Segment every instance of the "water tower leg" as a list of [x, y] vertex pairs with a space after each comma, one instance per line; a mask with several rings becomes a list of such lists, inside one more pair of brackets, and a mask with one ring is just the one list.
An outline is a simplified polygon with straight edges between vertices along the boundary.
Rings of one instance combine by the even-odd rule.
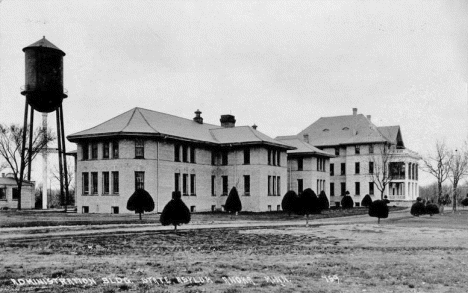
[[28, 158], [28, 181], [32, 180], [31, 179], [31, 175], [32, 157], [32, 153], [33, 143], [32, 143], [34, 119], [34, 111], [35, 110], [31, 109], [30, 117], [29, 134], [29, 139]]
[[62, 145], [61, 143], [62, 148], [63, 164], [64, 178], [65, 198], [65, 212], [67, 212], [67, 207], [69, 203], [69, 193], [68, 184], [69, 186], [68, 178], [68, 174], [66, 156], [65, 135], [64, 127], [63, 110], [63, 106], [61, 105], [59, 106], [60, 114], [61, 127], [61, 131]]
[[27, 99], [25, 99], [25, 111], [23, 128], [22, 139], [21, 160], [20, 168], [19, 173], [18, 196], [18, 210], [21, 210], [21, 194], [25, 164], [25, 156], [26, 140], [26, 136], [28, 117], [28, 112], [29, 106], [27, 102]]
[[61, 204], [64, 204], [64, 199], [63, 178], [62, 159], [62, 155], [61, 153], [62, 149], [61, 145], [62, 139], [61, 141], [60, 120], [59, 109], [57, 108], [56, 112], [57, 132], [58, 155], [59, 163], [59, 168], [60, 188], [60, 198]]
[[[47, 185], [48, 177], [48, 145], [46, 142], [44, 150], [42, 151], [43, 165], [43, 171], [42, 176], [43, 174], [42, 183], [42, 209], [47, 209], [48, 199], [47, 201], [48, 194], [47, 196], [48, 184]], [[47, 113], [43, 113], [42, 116], [42, 125], [44, 133], [43, 133], [45, 137], [43, 138], [47, 141], [47, 131], [48, 133], [47, 126]]]

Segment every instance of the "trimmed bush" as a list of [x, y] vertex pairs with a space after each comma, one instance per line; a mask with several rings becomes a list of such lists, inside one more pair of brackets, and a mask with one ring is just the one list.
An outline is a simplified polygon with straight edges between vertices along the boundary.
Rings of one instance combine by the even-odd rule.
[[369, 194], [366, 194], [362, 201], [361, 200], [361, 205], [365, 207], [369, 207], [372, 203], [373, 202]]
[[325, 192], [322, 190], [319, 195], [318, 197], [320, 209], [323, 210], [328, 210], [330, 205], [330, 204]]
[[308, 224], [308, 218], [310, 214], [320, 214], [321, 211], [320, 208], [318, 199], [315, 193], [312, 189], [308, 188], [303, 191], [303, 192], [299, 197], [299, 202], [298, 206], [297, 211], [296, 213], [300, 215], [306, 215], [306, 227]]
[[468, 206], [468, 197], [464, 199], [461, 201], [461, 204], [464, 206]]
[[231, 213], [237, 213], [241, 211], [242, 207], [242, 205], [236, 188], [234, 187], [233, 187], [230, 192], [226, 200], [225, 205], [225, 210]]
[[160, 217], [160, 221], [163, 226], [174, 225], [176, 231], [178, 225], [189, 223], [191, 219], [191, 215], [189, 210], [181, 198], [181, 193], [178, 191], [172, 193], [172, 200], [167, 203], [162, 212]]
[[351, 196], [347, 195], [342, 198], [341, 203], [342, 209], [349, 209], [354, 207], [354, 202]]
[[139, 213], [139, 217], [141, 221], [142, 220], [142, 216], [141, 215], [145, 212], [150, 212], [154, 210], [155, 206], [155, 204], [151, 196], [146, 190], [142, 189], [137, 189], [132, 195], [129, 199], [127, 203], [127, 209], [131, 211], [135, 211], [135, 213]]
[[434, 214], [439, 214], [439, 208], [436, 204], [430, 203], [426, 205], [425, 209], [425, 213], [430, 215], [431, 217]]
[[425, 214], [425, 206], [422, 202], [422, 200], [419, 196], [417, 199], [417, 202], [412, 205], [410, 212], [413, 216], [417, 216], [418, 217]]
[[385, 200], [376, 200], [369, 205], [369, 216], [378, 218], [378, 223], [380, 223], [380, 219], [383, 218], [388, 218], [389, 213], [389, 209]]
[[296, 212], [299, 200], [299, 198], [295, 191], [291, 190], [284, 195], [281, 205], [283, 211], [287, 212], [290, 217], [291, 213], [295, 213]]

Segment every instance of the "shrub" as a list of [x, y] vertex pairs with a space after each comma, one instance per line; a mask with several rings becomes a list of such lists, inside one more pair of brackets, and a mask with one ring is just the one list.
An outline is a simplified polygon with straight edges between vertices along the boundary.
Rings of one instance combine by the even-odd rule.
[[369, 205], [369, 216], [378, 218], [378, 223], [380, 223], [380, 219], [383, 218], [388, 218], [389, 210], [389, 209], [386, 202], [383, 200], [376, 200]]
[[341, 203], [341, 205], [343, 209], [346, 209], [353, 208], [354, 204], [354, 202], [351, 196], [347, 195], [346, 195], [342, 198]]
[[328, 210], [330, 205], [330, 204], [325, 192], [322, 190], [320, 193], [318, 198], [319, 202], [319, 206], [321, 210]]
[[234, 187], [233, 187], [230, 192], [226, 200], [225, 205], [225, 210], [229, 212], [237, 213], [242, 210], [242, 205], [236, 188]]
[[135, 211], [135, 213], [139, 213], [139, 217], [141, 221], [142, 219], [141, 215], [146, 211], [146, 212], [150, 212], [154, 210], [155, 206], [154, 202], [151, 196], [146, 190], [142, 189], [136, 189], [135, 191], [129, 199], [127, 203], [127, 209], [131, 211]]
[[362, 201], [361, 200], [361, 205], [367, 207], [369, 207], [372, 203], [373, 202], [369, 194], [366, 194]]
[[290, 217], [291, 214], [296, 212], [299, 200], [299, 198], [297, 194], [293, 190], [289, 190], [284, 196], [281, 204], [282, 208], [282, 210], [288, 213]]
[[468, 197], [464, 199], [461, 201], [461, 204], [464, 206], [468, 206]]
[[185, 224], [189, 223], [191, 218], [190, 212], [188, 208], [182, 200], [181, 197], [181, 193], [178, 191], [172, 193], [172, 200], [167, 203], [162, 212], [160, 217], [160, 221], [163, 226], [174, 225], [176, 231], [178, 225]]
[[299, 201], [297, 211], [296, 213], [300, 215], [306, 215], [306, 227], [308, 224], [308, 218], [310, 214], [320, 214], [321, 211], [320, 208], [318, 199], [315, 193], [312, 189], [308, 188], [303, 191], [303, 192], [299, 197]]
[[430, 215], [431, 217], [434, 214], [439, 214], [439, 208], [436, 204], [430, 203], [426, 205], [425, 209], [425, 213]]
[[417, 216], [424, 215], [425, 213], [425, 207], [423, 203], [422, 204], [422, 200], [419, 196], [417, 199], [417, 202], [412, 205], [410, 212], [413, 216]]

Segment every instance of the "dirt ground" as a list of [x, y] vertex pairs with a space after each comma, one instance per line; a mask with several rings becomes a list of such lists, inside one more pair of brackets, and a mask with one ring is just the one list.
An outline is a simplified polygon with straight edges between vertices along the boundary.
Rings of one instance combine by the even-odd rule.
[[[153, 231], [145, 233], [77, 236], [4, 240], [0, 242], [0, 292], [232, 292], [463, 292], [468, 292], [467, 273], [468, 253], [468, 212], [420, 217], [403, 216], [382, 220], [380, 226], [371, 218], [341, 218], [323, 225], [284, 227], [209, 229], [173, 232], [169, 231]], [[38, 284], [39, 280], [52, 283]]]

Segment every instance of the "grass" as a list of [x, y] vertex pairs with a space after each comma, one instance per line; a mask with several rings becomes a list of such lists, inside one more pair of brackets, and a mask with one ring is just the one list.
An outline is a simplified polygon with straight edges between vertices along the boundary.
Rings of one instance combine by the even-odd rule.
[[[151, 233], [118, 235], [96, 235], [84, 237], [72, 236], [61, 239], [19, 239], [0, 242], [0, 292], [153, 292], [383, 292], [468, 292], [467, 276], [468, 250], [468, 211], [455, 214], [403, 218], [383, 220], [381, 224], [356, 224], [340, 221], [336, 225], [289, 227], [211, 229], [180, 231], [176, 233], [167, 231]], [[76, 284], [72, 285], [14, 285], [10, 279], [29, 278], [77, 278], [93, 278], [97, 285]], [[236, 277], [241, 281], [251, 277], [252, 282], [236, 283]]]
[[[87, 214], [65, 213], [61, 211], [47, 211], [25, 210], [23, 211], [0, 211], [0, 228], [13, 227], [28, 227], [51, 226], [97, 225], [116, 224], [159, 224], [159, 214], [144, 214], [141, 222], [136, 214]], [[290, 219], [302, 219], [302, 217], [294, 215], [290, 217], [285, 213], [281, 212], [266, 212], [260, 213], [242, 212], [237, 216], [231, 218], [241, 221], [282, 221]], [[311, 215], [309, 219], [328, 218], [367, 214], [367, 208], [354, 208], [349, 210], [333, 209], [326, 211], [319, 215]], [[225, 221], [231, 221], [229, 214], [221, 212], [216, 212], [212, 213], [193, 213], [191, 223], [207, 223]]]

